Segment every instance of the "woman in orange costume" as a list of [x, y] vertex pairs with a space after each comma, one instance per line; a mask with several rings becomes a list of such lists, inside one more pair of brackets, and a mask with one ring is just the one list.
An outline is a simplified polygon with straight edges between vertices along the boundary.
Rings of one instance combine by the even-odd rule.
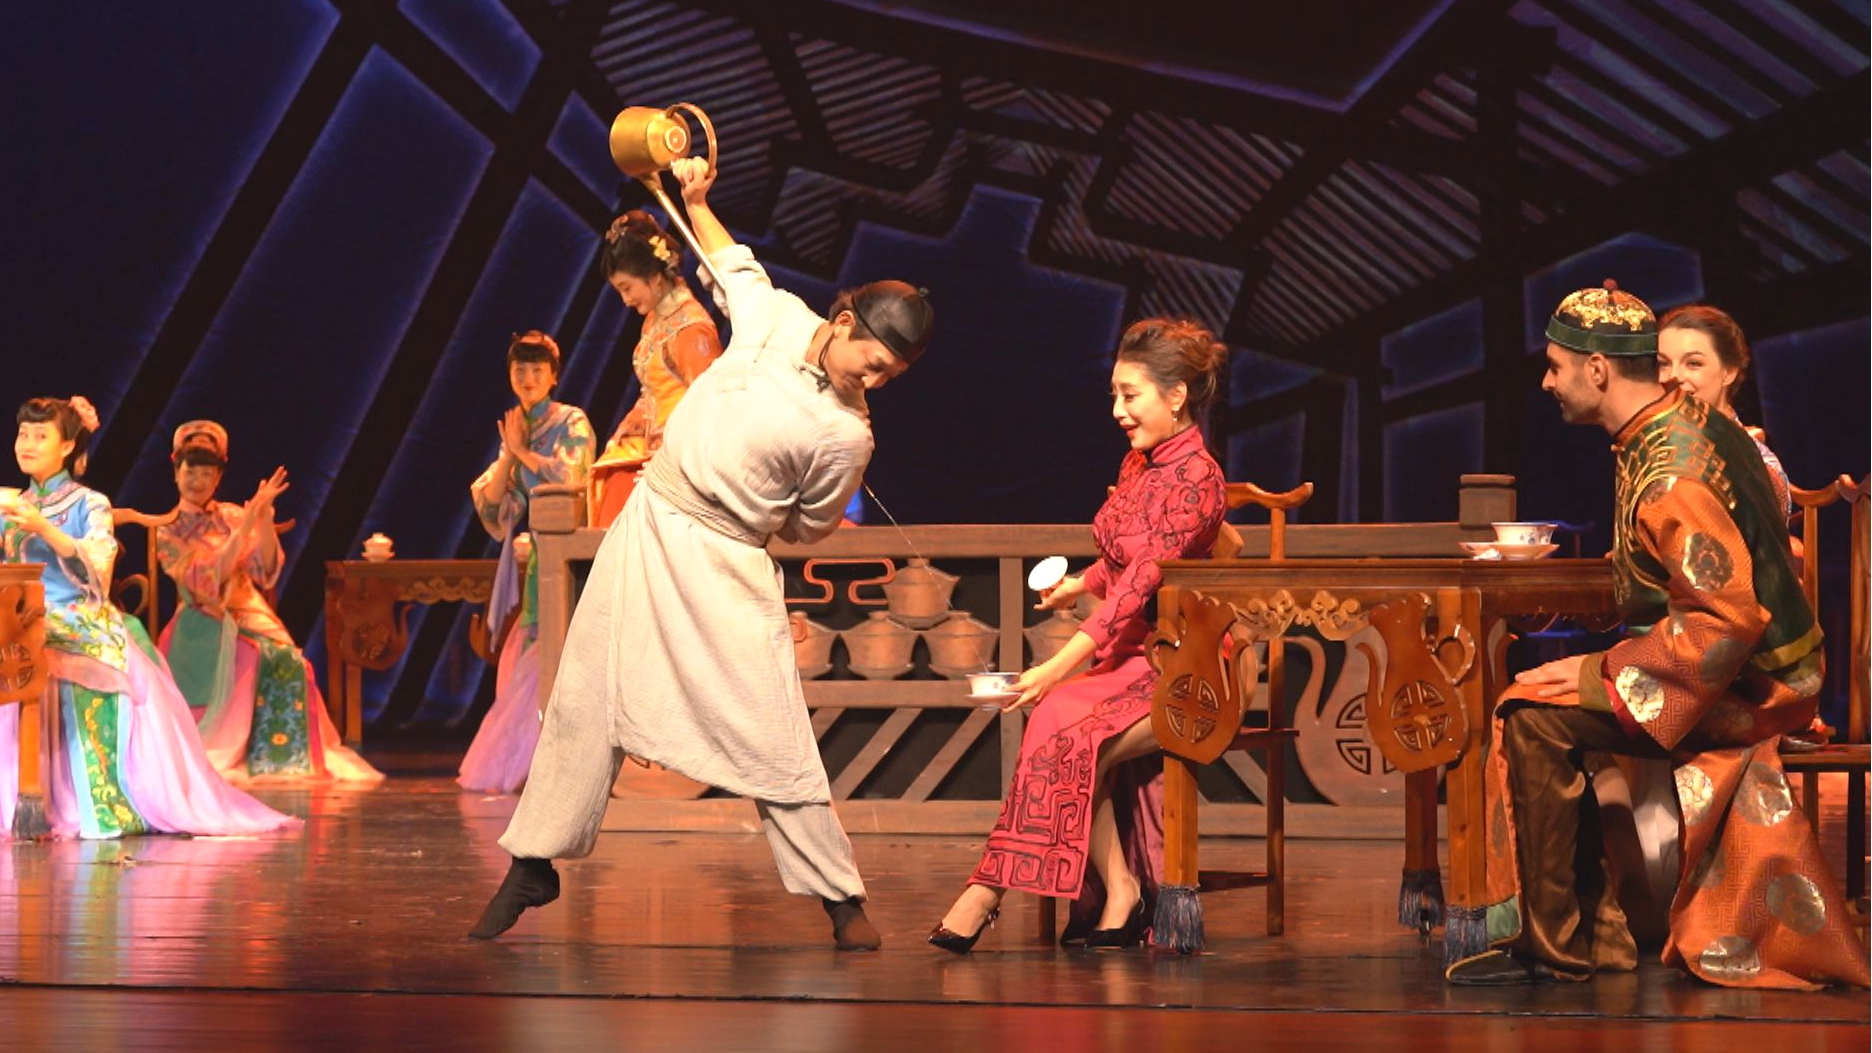
[[644, 317], [640, 339], [633, 353], [633, 369], [640, 383], [640, 396], [618, 426], [594, 468], [593, 502], [595, 526], [606, 527], [622, 507], [638, 470], [661, 444], [665, 424], [692, 382], [723, 352], [713, 319], [691, 293], [681, 273], [682, 251], [677, 243], [649, 214], [634, 210], [615, 219], [607, 233], [602, 263], [606, 277], [623, 302]]

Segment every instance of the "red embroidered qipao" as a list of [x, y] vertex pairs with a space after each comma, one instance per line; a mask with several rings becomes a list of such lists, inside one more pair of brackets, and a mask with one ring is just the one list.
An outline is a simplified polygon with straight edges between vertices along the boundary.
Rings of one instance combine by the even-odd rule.
[[[1207, 557], [1216, 540], [1226, 510], [1223, 472], [1204, 447], [1200, 431], [1191, 427], [1145, 453], [1127, 453], [1115, 488], [1093, 520], [1093, 534], [1102, 557], [1084, 573], [1085, 585], [1102, 603], [1080, 629], [1098, 644], [1092, 670], [1058, 685], [1030, 713], [1012, 785], [971, 883], [1081, 900], [1073, 910], [1077, 921], [1103, 904], [1095, 874], [1090, 894], [1084, 897], [1097, 755], [1101, 744], [1148, 717], [1156, 677], [1140, 650], [1151, 627], [1143, 612], [1160, 585], [1159, 560]], [[1154, 896], [1161, 854], [1161, 757], [1151, 755], [1114, 770], [1111, 794], [1129, 865], [1142, 883], [1147, 901]]]

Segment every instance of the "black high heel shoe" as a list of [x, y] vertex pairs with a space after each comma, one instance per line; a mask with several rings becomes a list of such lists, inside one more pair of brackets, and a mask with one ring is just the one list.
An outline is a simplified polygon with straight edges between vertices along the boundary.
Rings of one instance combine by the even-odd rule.
[[1140, 897], [1123, 926], [1117, 928], [1095, 929], [1085, 937], [1085, 949], [1123, 949], [1141, 946], [1147, 929], [1145, 901]]
[[998, 907], [988, 913], [982, 925], [971, 935], [963, 936], [939, 924], [933, 928], [928, 937], [928, 943], [957, 955], [968, 955], [983, 933], [994, 925], [999, 913]]

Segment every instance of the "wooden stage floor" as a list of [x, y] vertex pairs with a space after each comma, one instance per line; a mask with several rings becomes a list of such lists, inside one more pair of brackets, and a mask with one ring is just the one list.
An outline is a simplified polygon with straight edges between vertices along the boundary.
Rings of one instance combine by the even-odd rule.
[[[1037, 941], [1033, 899], [1017, 896], [973, 956], [957, 959], [922, 942], [974, 864], [980, 842], [955, 837], [854, 837], [886, 946], [876, 954], [837, 954], [817, 902], [784, 894], [759, 835], [606, 833], [593, 858], [561, 865], [565, 895], [492, 944], [464, 937], [506, 867], [496, 842], [513, 800], [461, 792], [443, 778], [399, 778], [375, 789], [260, 789], [271, 804], [310, 818], [300, 835], [257, 839], [134, 838], [123, 842], [0, 844], [0, 914], [13, 934], [0, 944], [0, 1048], [15, 1050], [437, 1049], [959, 1050], [1226, 1049], [1294, 1042], [1312, 1049], [1449, 1048], [1524, 1050], [1737, 1049], [1867, 1050], [1872, 1016], [1863, 990], [1807, 994], [1717, 990], [1655, 964], [1587, 984], [1487, 991], [1448, 988], [1439, 976], [1439, 947], [1394, 924], [1400, 846], [1393, 842], [1291, 841], [1287, 934], [1264, 937], [1262, 893], [1248, 889], [1205, 896], [1211, 950], [1200, 957], [1062, 951]], [[1258, 841], [1205, 841], [1205, 867], [1245, 866], [1260, 854]]]

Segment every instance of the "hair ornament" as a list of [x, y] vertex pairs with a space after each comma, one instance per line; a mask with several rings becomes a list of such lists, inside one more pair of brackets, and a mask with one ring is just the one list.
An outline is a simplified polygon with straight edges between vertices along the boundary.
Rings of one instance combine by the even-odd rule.
[[100, 420], [94, 405], [85, 397], [81, 395], [73, 395], [66, 400], [68, 404], [85, 428], [94, 433], [99, 430]]

